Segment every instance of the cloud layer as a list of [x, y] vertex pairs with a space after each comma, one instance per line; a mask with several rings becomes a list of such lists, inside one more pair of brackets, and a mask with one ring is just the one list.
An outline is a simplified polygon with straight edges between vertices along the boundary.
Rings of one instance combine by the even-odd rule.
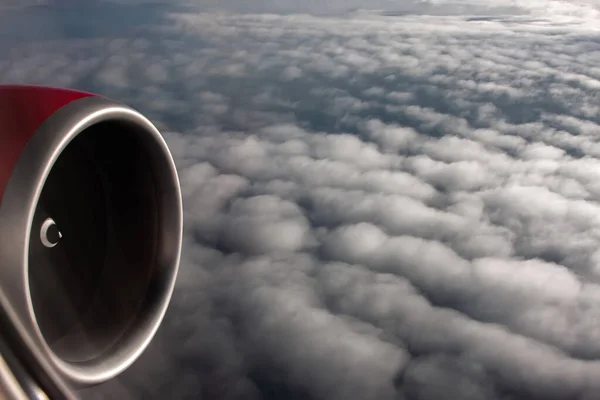
[[91, 397], [112, 396], [245, 399], [592, 399], [600, 393], [600, 184], [600, 126], [600, 42], [588, 15], [532, 19], [519, 16], [472, 17], [421, 15], [394, 17], [362, 13], [351, 19], [294, 15], [256, 15], [172, 13], [169, 22], [137, 37], [58, 40], [19, 45], [0, 55], [1, 81], [53, 84], [95, 90], [134, 105], [162, 126], [179, 168], [184, 197], [186, 231], [181, 274], [173, 304], [158, 338], [134, 368], [117, 380], [87, 393]]

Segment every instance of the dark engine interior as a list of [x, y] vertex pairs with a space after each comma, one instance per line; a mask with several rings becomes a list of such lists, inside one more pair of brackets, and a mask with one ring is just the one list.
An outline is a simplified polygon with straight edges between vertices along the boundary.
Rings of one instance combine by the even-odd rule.
[[156, 267], [160, 227], [159, 189], [156, 184], [156, 168], [152, 160], [152, 151], [146, 144], [137, 127], [130, 123], [121, 121], [107, 121], [93, 125], [82, 132], [69, 143], [55, 163], [42, 190], [32, 225], [29, 252], [29, 280], [34, 312], [42, 334], [54, 353], [63, 360], [72, 363], [91, 361], [99, 355], [109, 351], [134, 322], [141, 306], [151, 297], [152, 281]]

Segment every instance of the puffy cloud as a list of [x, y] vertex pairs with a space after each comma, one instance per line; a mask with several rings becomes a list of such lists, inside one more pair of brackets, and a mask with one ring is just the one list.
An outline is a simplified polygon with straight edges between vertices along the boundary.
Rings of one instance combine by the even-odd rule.
[[[592, 2], [541, 2], [515, 3], [522, 12], [499, 16], [512, 5], [499, 2], [492, 7], [477, 3], [439, 3], [429, 15], [358, 12], [351, 18], [310, 15], [170, 13], [168, 24], [154, 25], [140, 37], [77, 39], [20, 44], [0, 57], [0, 76], [6, 81], [68, 85], [100, 92], [134, 105], [162, 126], [181, 173], [186, 229], [180, 279], [171, 309], [155, 342], [132, 369], [116, 380], [86, 393], [90, 396], [252, 399], [296, 399], [592, 399], [599, 394], [600, 252], [599, 164], [598, 46], [592, 22], [596, 8]], [[456, 16], [467, 6], [488, 10], [485, 16]]]

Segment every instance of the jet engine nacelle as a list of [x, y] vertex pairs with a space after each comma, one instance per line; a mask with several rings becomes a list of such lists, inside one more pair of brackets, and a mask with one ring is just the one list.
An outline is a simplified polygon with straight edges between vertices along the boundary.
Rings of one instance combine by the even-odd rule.
[[46, 386], [62, 382], [66, 385], [83, 386], [102, 382], [114, 377], [131, 365], [147, 346], [161, 323], [173, 291], [180, 257], [182, 237], [182, 212], [181, 195], [176, 168], [165, 141], [152, 123], [138, 112], [115, 101], [89, 93], [57, 88], [15, 85], [0, 87], [0, 332], [7, 337], [27, 368], [35, 372]]

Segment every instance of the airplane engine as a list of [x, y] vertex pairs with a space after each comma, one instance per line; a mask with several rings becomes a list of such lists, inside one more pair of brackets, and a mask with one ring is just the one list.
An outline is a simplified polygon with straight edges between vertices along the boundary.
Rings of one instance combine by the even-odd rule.
[[48, 87], [14, 85], [0, 87], [0, 333], [25, 369], [37, 377], [41, 387], [51, 396], [65, 387], [94, 385], [115, 377], [129, 367], [146, 348], [162, 321], [173, 291], [179, 263], [182, 239], [182, 213], [181, 194], [176, 169], [167, 145], [154, 125], [138, 112], [115, 101], [89, 93]]

